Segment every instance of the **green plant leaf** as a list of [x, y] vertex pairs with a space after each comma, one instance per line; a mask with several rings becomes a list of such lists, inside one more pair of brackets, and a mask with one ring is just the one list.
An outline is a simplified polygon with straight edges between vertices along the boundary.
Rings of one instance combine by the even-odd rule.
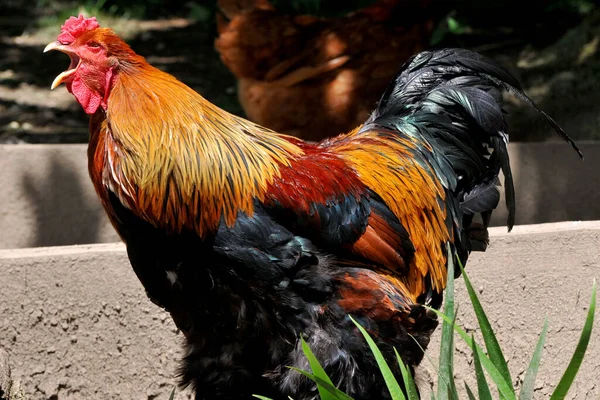
[[176, 387], [173, 387], [173, 389], [170, 395], [169, 400], [174, 400], [175, 395]]
[[454, 379], [453, 369], [454, 341], [453, 333], [454, 320], [456, 316], [454, 306], [454, 258], [449, 243], [447, 243], [447, 276], [444, 307], [444, 315], [452, 319], [452, 322], [442, 321], [441, 340], [439, 361], [438, 374], [438, 380], [442, 380], [442, 384], [438, 384], [438, 391], [437, 396], [440, 400], [450, 398], [449, 390], [451, 390]]
[[[312, 371], [314, 377], [325, 382], [332, 387], [335, 388], [335, 387], [310, 348], [301, 335], [301, 343], [302, 349], [304, 353], [307, 358]], [[321, 400], [334, 400], [336, 397], [328, 390], [323, 386], [317, 382], [317, 386]]]
[[460, 25], [457, 20], [452, 17], [448, 17], [447, 20], [448, 31], [454, 34], [459, 34], [461, 29]]
[[[479, 400], [492, 400], [492, 396], [482, 367], [480, 359], [476, 350], [473, 350], [473, 358], [476, 376], [478, 390]], [[471, 340], [474, 344], [475, 342], [473, 335], [471, 336]]]
[[[451, 378], [449, 380], [450, 398], [455, 400], [459, 400], [458, 392], [456, 386], [454, 376], [454, 371], [452, 367], [452, 375], [448, 378]], [[455, 311], [455, 315], [452, 321], [454, 325], [456, 321], [457, 311]], [[454, 348], [454, 337], [452, 341], [452, 345]], [[452, 363], [454, 366], [454, 359], [452, 359]]]
[[436, 45], [444, 39], [448, 32], [448, 29], [447, 22], [442, 20], [434, 30], [431, 36], [429, 45], [430, 43], [431, 47]]
[[577, 374], [583, 360], [590, 338], [593, 326], [596, 303], [596, 282], [594, 279], [591, 303], [588, 312], [584, 327], [581, 333], [580, 338], [570, 362], [561, 379], [554, 391], [550, 399], [553, 400], [564, 399]]
[[409, 370], [406, 366], [395, 348], [394, 350], [401, 372], [403, 380], [404, 386], [406, 388], [407, 396], [407, 400], [420, 400], [412, 375]]
[[465, 389], [467, 393], [469, 400], [477, 400], [474, 395], [472, 391], [466, 382], [465, 383]]
[[364, 337], [368, 344], [375, 358], [379, 368], [382, 374], [387, 387], [393, 400], [406, 400], [406, 398], [382, 354], [373, 340], [365, 329], [349, 315], [350, 320], [355, 324]]
[[512, 379], [504, 356], [497, 339], [486, 315], [480, 302], [462, 265], [459, 259], [459, 264], [470, 299], [479, 324], [480, 329], [485, 343], [489, 358], [493, 363], [497, 369], [502, 375], [504, 379], [507, 383], [511, 383], [509, 387], [513, 395], [511, 398], [514, 397], [514, 387], [512, 386]]
[[438, 367], [434, 362], [431, 357], [427, 354], [425, 350], [416, 339], [414, 336], [409, 333], [407, 333], [408, 335], [414, 342], [424, 354], [424, 358], [426, 358], [430, 365], [438, 372], [437, 369]]
[[[472, 338], [458, 325], [454, 325], [454, 329], [459, 335], [469, 346], [472, 350], [476, 349], [481, 362], [493, 381], [497, 386], [501, 396], [504, 398], [512, 400], [516, 400], [516, 396], [512, 384], [505, 381], [503, 375], [498, 370], [478, 344], [470, 339]], [[425, 306], [436, 314], [445, 321], [452, 323], [452, 320], [443, 313], [438, 310]]]
[[319, 391], [320, 400], [328, 399], [341, 400], [353, 400], [352, 398], [344, 393], [328, 382], [319, 377], [295, 367], [287, 367], [303, 375], [318, 384], [318, 388], [320, 386], [327, 397], [323, 397]]
[[451, 400], [459, 400], [457, 391], [455, 387], [453, 389], [454, 384], [454, 380], [452, 380], [447, 386], [447, 392], [449, 395], [448, 399]]
[[538, 340], [534, 353], [527, 369], [519, 395], [519, 400], [529, 400], [533, 399], [533, 395], [536, 377], [539, 369], [543, 349], [548, 327], [548, 320], [545, 318], [543, 329]]
[[[251, 395], [255, 398], [262, 400], [274, 400], [272, 399], [264, 396], [253, 394], [255, 395]], [[293, 400], [292, 397], [288, 396], [288, 398], [289, 400]]]

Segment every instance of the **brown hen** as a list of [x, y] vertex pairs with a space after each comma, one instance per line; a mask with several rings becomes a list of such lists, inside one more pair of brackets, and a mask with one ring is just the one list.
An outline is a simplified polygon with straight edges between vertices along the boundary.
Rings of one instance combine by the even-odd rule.
[[431, 0], [381, 0], [373, 5], [337, 18], [322, 18], [309, 15], [290, 15], [278, 10], [265, 0], [219, 0], [218, 35], [215, 44], [223, 62], [237, 78], [239, 100], [248, 118], [271, 129], [309, 140], [317, 140], [350, 130], [363, 122], [374, 107], [381, 93], [404, 61], [427, 46], [434, 26], [434, 17], [430, 6]]

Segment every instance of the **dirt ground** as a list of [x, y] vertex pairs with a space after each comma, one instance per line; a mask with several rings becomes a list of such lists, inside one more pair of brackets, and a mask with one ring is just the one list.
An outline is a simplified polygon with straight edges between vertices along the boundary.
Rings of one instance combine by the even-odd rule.
[[[443, 45], [468, 47], [495, 58], [512, 71], [522, 82], [528, 93], [576, 139], [600, 139], [600, 59], [598, 49], [600, 42], [600, 11], [592, 12], [583, 22], [570, 26], [556, 25], [524, 31], [521, 36], [497, 34], [492, 38], [483, 34], [448, 39]], [[0, 143], [87, 143], [87, 117], [63, 87], [50, 92], [49, 86], [56, 75], [65, 69], [68, 64], [67, 57], [59, 53], [42, 54], [43, 46], [56, 38], [60, 25], [40, 30], [36, 28], [36, 15], [19, 2], [12, 0], [0, 6], [0, 54], [4, 55], [0, 60]], [[235, 79], [222, 64], [213, 46], [214, 31], [199, 23], [183, 19], [165, 19], [153, 21], [120, 21], [111, 25], [120, 33], [124, 33], [131, 46], [156, 66], [174, 75], [213, 102], [233, 113], [244, 115], [237, 101]], [[513, 117], [512, 141], [554, 139], [543, 119], [535, 117], [535, 112], [512, 101], [507, 108]]]

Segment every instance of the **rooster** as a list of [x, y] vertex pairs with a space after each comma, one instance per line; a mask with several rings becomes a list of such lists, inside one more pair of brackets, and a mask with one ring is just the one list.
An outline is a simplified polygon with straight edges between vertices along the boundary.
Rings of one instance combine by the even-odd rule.
[[[318, 398], [315, 384], [286, 366], [309, 369], [298, 340], [302, 334], [337, 386], [356, 399], [389, 399], [375, 361], [349, 316], [353, 316], [373, 337], [393, 366], [394, 346], [411, 369], [418, 365], [438, 321], [423, 305], [440, 308], [447, 272], [447, 245], [465, 262], [471, 250], [484, 250], [488, 241], [486, 230], [490, 214], [499, 202], [498, 173], [504, 171], [510, 228], [514, 218], [514, 194], [507, 150], [507, 121], [501, 107], [503, 88], [530, 102], [514, 78], [490, 60], [466, 50], [450, 49], [420, 53], [409, 60], [401, 69], [366, 122], [349, 133], [316, 143], [281, 135], [219, 109], [172, 76], [151, 66], [110, 29], [101, 28], [95, 18], [77, 17], [67, 19], [57, 40], [44, 49], [65, 52], [71, 58], [70, 68], [56, 77], [52, 89], [63, 82], [90, 117], [89, 174], [110, 220], [125, 243], [131, 264], [151, 300], [168, 311], [185, 337], [186, 350], [181, 369], [182, 385], [192, 385], [196, 399], [250, 399], [252, 394], [302, 400]], [[560, 135], [579, 149], [550, 117], [546, 117]]]

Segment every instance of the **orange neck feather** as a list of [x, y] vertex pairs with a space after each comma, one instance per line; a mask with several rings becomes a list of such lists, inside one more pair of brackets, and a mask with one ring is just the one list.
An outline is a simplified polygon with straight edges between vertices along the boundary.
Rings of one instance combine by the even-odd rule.
[[216, 230], [222, 219], [231, 226], [240, 211], [252, 215], [254, 199], [263, 200], [267, 187], [279, 173], [280, 166], [289, 166], [289, 159], [302, 154], [302, 150], [280, 135], [221, 110], [172, 76], [144, 63], [120, 72], [110, 94], [105, 118], [92, 123], [100, 127], [91, 130], [101, 131], [103, 142], [95, 146], [94, 162], [90, 167], [95, 184], [118, 195], [123, 204], [154, 225], [175, 232], [194, 230], [202, 237]]

